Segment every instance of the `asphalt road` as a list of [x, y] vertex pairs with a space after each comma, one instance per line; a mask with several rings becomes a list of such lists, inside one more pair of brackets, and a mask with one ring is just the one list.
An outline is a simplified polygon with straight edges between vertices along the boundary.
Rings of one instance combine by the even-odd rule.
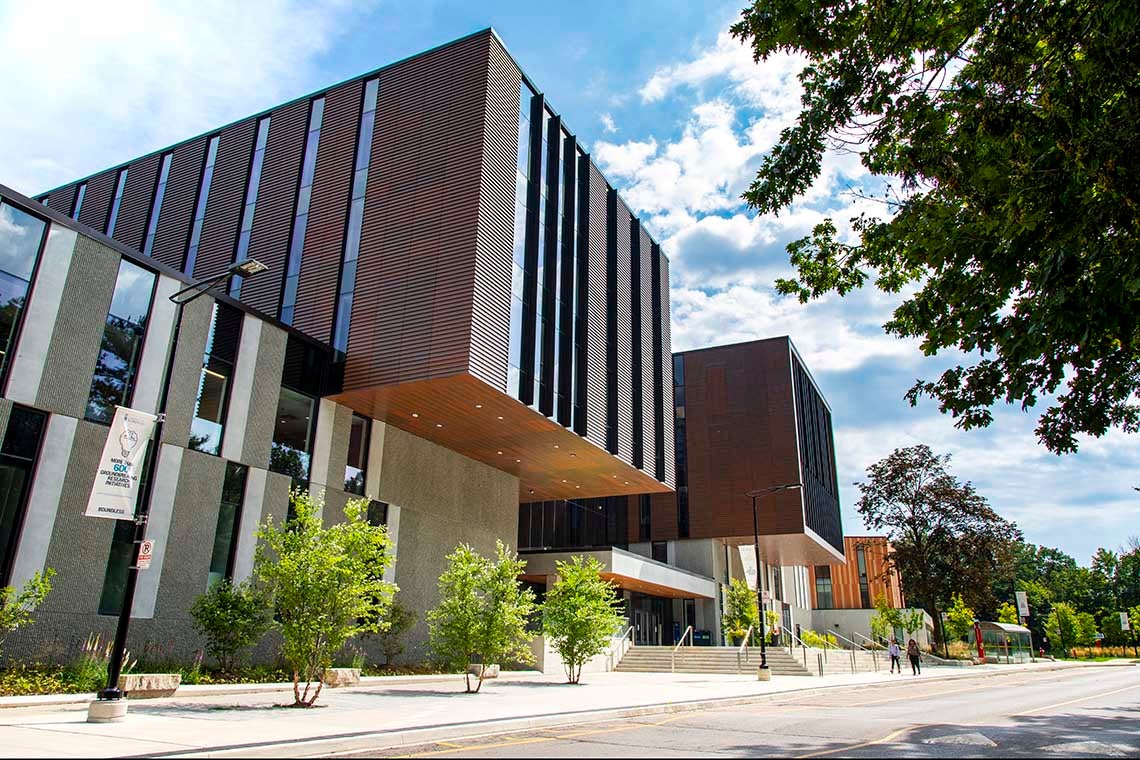
[[563, 727], [352, 755], [359, 757], [546, 757], [730, 757], [751, 756], [808, 757], [1140, 757], [1140, 665], [1034, 673], [1030, 672], [938, 682], [904, 675], [897, 682], [812, 697], [789, 697], [772, 703]]

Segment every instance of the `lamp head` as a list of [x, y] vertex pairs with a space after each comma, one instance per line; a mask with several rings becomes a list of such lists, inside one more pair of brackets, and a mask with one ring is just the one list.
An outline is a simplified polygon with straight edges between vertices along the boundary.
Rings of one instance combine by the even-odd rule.
[[228, 273], [234, 275], [238, 275], [244, 277], [251, 277], [267, 270], [268, 266], [254, 259], [248, 258], [235, 263], [229, 268]]

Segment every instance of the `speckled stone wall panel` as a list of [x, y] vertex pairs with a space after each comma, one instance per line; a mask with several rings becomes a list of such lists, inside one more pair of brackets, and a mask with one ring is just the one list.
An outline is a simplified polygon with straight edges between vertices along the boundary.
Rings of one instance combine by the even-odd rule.
[[174, 362], [170, 391], [166, 408], [167, 417], [163, 433], [163, 441], [184, 448], [188, 443], [200, 382], [203, 356], [212, 320], [214, 300], [206, 296], [189, 303], [183, 308], [180, 334]]
[[71, 261], [55, 326], [46, 356], [35, 405], [43, 410], [61, 413], [80, 418], [84, 416], [105, 324], [117, 278], [120, 256], [112, 250], [84, 236], [79, 236]]
[[248, 465], [263, 468], [268, 465], [280, 391], [281, 376], [285, 357], [287, 334], [282, 330], [263, 323], [261, 333], [245, 431], [245, 437], [241, 452], [241, 462]]

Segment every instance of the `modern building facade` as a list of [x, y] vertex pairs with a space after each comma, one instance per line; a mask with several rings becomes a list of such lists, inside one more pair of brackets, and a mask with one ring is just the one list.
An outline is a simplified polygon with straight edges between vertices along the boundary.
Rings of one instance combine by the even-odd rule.
[[424, 657], [423, 611], [432, 606], [445, 555], [462, 540], [484, 551], [517, 535], [520, 502], [667, 493], [674, 488], [668, 261], [533, 82], [522, 73], [493, 31], [486, 30], [42, 194], [35, 201], [1, 186], [0, 257], [5, 293], [0, 415], [6, 488], [0, 521], [3, 583], [18, 583], [46, 566], [59, 574], [37, 625], [9, 641], [6, 652], [64, 648], [92, 633], [113, 631], [129, 557], [131, 524], [82, 516], [114, 405], [156, 412], [162, 368], [174, 335], [175, 308], [166, 298], [192, 280], [216, 276], [245, 257], [260, 260], [270, 269], [194, 302], [183, 315], [147, 534], [156, 541], [154, 562], [140, 577], [131, 648], [160, 640], [181, 653], [198, 647], [189, 626], [188, 605], [217, 578], [249, 576], [257, 523], [286, 515], [288, 489], [299, 486], [324, 494], [326, 518], [335, 520], [348, 498], [367, 497], [373, 519], [386, 523], [397, 547], [393, 579], [419, 618], [407, 657]]
[[[831, 412], [790, 338], [776, 338], [673, 354], [674, 492], [523, 503], [520, 507], [518, 546], [528, 556], [528, 577], [540, 586], [553, 576], [555, 563], [587, 548], [598, 556], [611, 580], [622, 588], [637, 644], [670, 644], [689, 626], [708, 633], [709, 643], [721, 643], [720, 624], [724, 592], [732, 578], [746, 578], [754, 587], [757, 576], [785, 627], [811, 627], [812, 592], [808, 567], [844, 561]], [[747, 492], [798, 483], [802, 487], [761, 497], [758, 503], [761, 569], [755, 569], [752, 502]]]

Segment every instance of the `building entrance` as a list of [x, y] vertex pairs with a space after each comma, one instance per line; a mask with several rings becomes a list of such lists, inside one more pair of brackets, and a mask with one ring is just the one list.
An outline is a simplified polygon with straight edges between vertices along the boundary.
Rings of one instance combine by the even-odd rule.
[[632, 594], [630, 601], [631, 619], [634, 630], [634, 643], [638, 645], [659, 646], [674, 643], [672, 600], [638, 594]]

